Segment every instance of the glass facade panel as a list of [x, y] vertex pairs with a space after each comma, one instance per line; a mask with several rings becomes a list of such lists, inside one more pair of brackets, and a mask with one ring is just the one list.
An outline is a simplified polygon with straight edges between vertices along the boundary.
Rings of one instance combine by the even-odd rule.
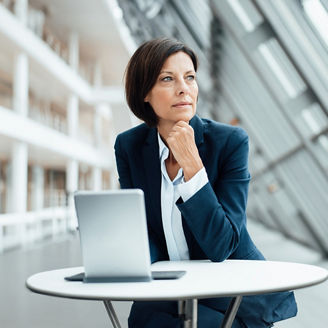
[[[280, 46], [276, 39], [272, 38], [266, 42], [262, 44], [258, 47], [258, 51], [264, 60], [263, 62], [275, 76], [276, 80], [281, 86], [283, 90], [278, 90], [277, 94], [282, 91], [283, 91], [287, 94], [289, 98], [294, 98], [307, 88], [304, 83], [296, 71], [292, 64], [283, 51]], [[266, 76], [270, 78], [271, 73]]]
[[262, 152], [258, 149], [254, 143], [250, 139], [250, 144], [249, 163], [249, 168], [251, 175], [266, 168], [267, 164], [267, 162], [263, 156]]
[[327, 208], [327, 198], [328, 183], [326, 178], [322, 172], [318, 168], [317, 164], [305, 150], [302, 150], [279, 165], [280, 171], [286, 185], [293, 194], [295, 199], [298, 203], [300, 211], [304, 214], [305, 219], [308, 221], [308, 225], [311, 226], [317, 237], [326, 248], [328, 248], [328, 241], [326, 237], [328, 233]]
[[[271, 210], [276, 213], [277, 220], [279, 221], [280, 229], [286, 234], [297, 240], [310, 244], [314, 246], [317, 245], [313, 237], [310, 233], [307, 227], [301, 219], [298, 214], [298, 210], [296, 204], [290, 198], [288, 192], [281, 183], [274, 179], [267, 186], [267, 191], [270, 195], [271, 200], [270, 203]], [[289, 228], [293, 226], [293, 229]]]
[[268, 159], [274, 159], [280, 156], [298, 146], [299, 140], [292, 127], [288, 122], [280, 109], [262, 82], [249, 65], [232, 39], [227, 37], [225, 41], [226, 45], [223, 52], [221, 76], [220, 75], [221, 85], [221, 91], [227, 99], [229, 99], [238, 112], [240, 118], [252, 131], [257, 140], [262, 151], [266, 154]]
[[324, 44], [328, 51], [328, 33], [327, 35], [328, 27], [328, 11], [320, 0], [302, 0], [303, 7], [307, 17], [308, 17], [318, 36], [320, 40], [322, 40]]
[[251, 192], [250, 196], [248, 200], [247, 213], [248, 217], [251, 218], [255, 219], [261, 222], [267, 226], [272, 228], [276, 230], [278, 228], [275, 222], [269, 214], [266, 205], [263, 201], [262, 197], [260, 197], [260, 192], [257, 187], [252, 186], [250, 190]]
[[310, 106], [301, 110], [295, 118], [295, 123], [297, 127], [304, 137], [308, 138], [313, 136], [323, 131], [328, 127], [328, 119], [319, 104], [315, 103]]
[[[313, 146], [313, 148], [316, 154], [318, 159], [322, 165], [326, 170], [328, 173], [328, 134], [323, 134], [325, 135], [321, 135], [314, 141]], [[328, 191], [326, 191], [327, 197], [328, 199]]]
[[[194, 27], [198, 27], [194, 29], [198, 34], [198, 36], [201, 40], [206, 49], [209, 45], [210, 35], [210, 22], [212, 15], [211, 10], [208, 4], [207, 0], [202, 1], [194, 0], [189, 0], [189, 4], [190, 8], [188, 12], [192, 12], [193, 16], [191, 17], [187, 14]], [[182, 10], [184, 10], [185, 6], [184, 2], [178, 1], [177, 0], [176, 4], [184, 4]]]
[[259, 24], [263, 22], [263, 18], [253, 5], [249, 0], [227, 0], [228, 3], [239, 20], [245, 31], [250, 32], [254, 30]]

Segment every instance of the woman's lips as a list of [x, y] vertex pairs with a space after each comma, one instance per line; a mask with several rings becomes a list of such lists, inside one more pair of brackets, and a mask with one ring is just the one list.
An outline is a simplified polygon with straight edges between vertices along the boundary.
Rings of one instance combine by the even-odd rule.
[[182, 107], [191, 106], [192, 104], [193, 103], [185, 102], [180, 102], [178, 103], [173, 105], [173, 107]]

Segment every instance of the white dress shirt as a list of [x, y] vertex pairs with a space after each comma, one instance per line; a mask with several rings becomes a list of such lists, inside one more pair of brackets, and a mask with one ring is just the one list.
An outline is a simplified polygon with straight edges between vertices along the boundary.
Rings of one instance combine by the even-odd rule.
[[190, 198], [208, 182], [208, 178], [205, 168], [203, 168], [194, 175], [189, 181], [185, 182], [182, 168], [179, 169], [176, 177], [172, 181], [169, 177], [167, 173], [165, 162], [169, 155], [169, 150], [162, 140], [158, 132], [159, 154], [161, 165], [161, 171], [162, 175], [161, 184], [161, 207], [163, 228], [168, 252], [170, 260], [189, 260], [189, 252], [183, 229], [181, 214], [175, 203], [181, 197], [184, 202]]

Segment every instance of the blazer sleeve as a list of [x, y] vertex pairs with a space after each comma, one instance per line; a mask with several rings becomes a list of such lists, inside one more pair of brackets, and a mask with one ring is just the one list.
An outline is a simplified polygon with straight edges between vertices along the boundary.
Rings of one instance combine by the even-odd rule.
[[244, 130], [237, 128], [231, 133], [222, 154], [224, 156], [222, 168], [218, 175], [220, 177], [213, 183], [209, 182], [184, 203], [181, 198], [177, 201], [177, 205], [183, 217], [198, 243], [208, 258], [212, 261], [222, 261], [229, 257], [239, 245], [241, 229], [246, 225], [246, 207], [250, 175], [248, 171], [248, 136]]

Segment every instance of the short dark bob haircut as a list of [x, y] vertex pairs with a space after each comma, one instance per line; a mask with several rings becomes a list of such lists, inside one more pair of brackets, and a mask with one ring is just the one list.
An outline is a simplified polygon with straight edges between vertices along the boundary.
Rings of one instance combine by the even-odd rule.
[[148, 41], [142, 44], [135, 52], [128, 63], [125, 74], [125, 90], [127, 103], [133, 113], [150, 127], [156, 127], [158, 124], [158, 118], [150, 104], [144, 101], [144, 99], [155, 84], [164, 63], [169, 56], [180, 51], [189, 55], [193, 63], [195, 71], [197, 71], [198, 63], [197, 56], [191, 49], [181, 42], [173, 39], [163, 38], [159, 38]]

